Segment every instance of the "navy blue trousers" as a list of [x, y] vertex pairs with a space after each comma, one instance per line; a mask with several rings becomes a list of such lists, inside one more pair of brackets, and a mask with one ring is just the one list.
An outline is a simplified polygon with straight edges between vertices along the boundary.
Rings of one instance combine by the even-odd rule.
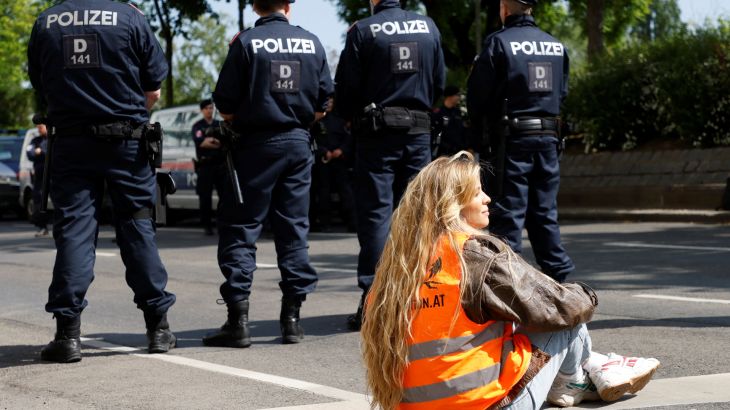
[[575, 269], [561, 242], [557, 208], [557, 197], [560, 179], [557, 140], [554, 136], [546, 136], [512, 136], [508, 139], [503, 192], [503, 197], [497, 198], [494, 192], [494, 179], [488, 176], [486, 191], [492, 198], [489, 229], [491, 233], [504, 239], [516, 253], [522, 253], [522, 231], [525, 227], [536, 259], [543, 272], [560, 282]]
[[154, 237], [155, 229], [152, 219], [134, 219], [133, 214], [140, 209], [153, 207], [156, 193], [154, 173], [147, 160], [144, 147], [137, 141], [107, 141], [91, 137], [59, 137], [55, 142], [52, 160], [50, 195], [55, 209], [53, 232], [57, 251], [46, 311], [58, 316], [72, 318], [78, 316], [87, 305], [85, 295], [94, 277], [95, 252], [98, 238], [99, 215], [106, 182], [114, 210], [116, 236], [122, 259], [126, 269], [125, 275], [127, 283], [134, 293], [134, 301], [139, 309], [158, 315], [165, 313], [175, 301], [175, 296], [165, 290], [168, 276], [159, 256]]
[[248, 298], [251, 292], [253, 274], [256, 269], [256, 242], [261, 234], [263, 222], [268, 215], [273, 230], [278, 265], [281, 276], [280, 287], [285, 297], [303, 300], [315, 289], [318, 280], [317, 275], [309, 260], [307, 235], [309, 230], [309, 195], [313, 157], [308, 137], [301, 132], [282, 134], [272, 137], [262, 143], [254, 145], [250, 144], [235, 151], [234, 156], [235, 167], [238, 173], [244, 201], [244, 206], [236, 205], [230, 184], [223, 184], [218, 210], [219, 241], [218, 260], [220, 268], [226, 280], [220, 287], [220, 292], [225, 302], [231, 304]]
[[397, 205], [410, 179], [431, 161], [430, 135], [405, 135], [401, 133], [389, 133], [384, 131], [370, 136], [358, 138], [356, 144], [356, 162], [355, 167], [357, 214], [357, 229], [360, 248], [357, 271], [358, 277], [358, 286], [365, 291], [369, 289], [374, 279], [376, 266], [381, 256], [390, 228], [392, 212]]
[[197, 172], [196, 191], [199, 197], [199, 203], [201, 223], [204, 227], [212, 227], [212, 195], [214, 187], [220, 196], [221, 187], [225, 184], [231, 184], [226, 176], [225, 166], [219, 163], [211, 164], [200, 165]]

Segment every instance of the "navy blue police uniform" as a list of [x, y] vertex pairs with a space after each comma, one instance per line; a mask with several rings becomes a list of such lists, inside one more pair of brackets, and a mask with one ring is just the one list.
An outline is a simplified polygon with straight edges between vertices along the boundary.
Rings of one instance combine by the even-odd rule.
[[458, 105], [450, 108], [443, 105], [434, 113], [447, 119], [447, 123], [441, 134], [437, 154], [439, 156], [449, 156], [470, 148], [469, 130], [466, 126], [462, 113], [462, 109]]
[[[47, 234], [48, 215], [44, 212], [40, 212], [40, 206], [42, 199], [42, 183], [45, 165], [45, 159], [47, 151], [47, 147], [48, 141], [47, 136], [39, 135], [31, 140], [26, 149], [26, 156], [33, 163], [32, 185], [33, 183], [32, 196], [33, 209], [32, 216], [32, 221], [35, 226], [40, 229], [38, 236]], [[40, 153], [36, 153], [36, 149], [40, 149]]]
[[[561, 242], [557, 209], [557, 196], [559, 185], [559, 117], [561, 103], [567, 95], [568, 86], [569, 62], [567, 50], [561, 42], [539, 29], [531, 15], [509, 15], [503, 29], [486, 37], [482, 54], [476, 59], [468, 83], [467, 101], [469, 114], [474, 126], [487, 127], [490, 142], [483, 149], [486, 158], [496, 164], [495, 155], [501, 128], [505, 139], [503, 186], [501, 195], [494, 191], [499, 184], [495, 179], [500, 173], [488, 176], [486, 189], [493, 201], [490, 217], [490, 232], [505, 239], [515, 252], [520, 253], [522, 249], [522, 229], [526, 228], [537, 262], [545, 274], [561, 282], [575, 269]], [[506, 114], [510, 124], [506, 127], [501, 118]]]
[[[42, 354], [43, 359], [62, 361], [80, 361], [74, 345], [78, 339], [79, 316], [87, 305], [85, 295], [92, 280], [98, 234], [98, 221], [105, 183], [113, 206], [117, 242], [126, 270], [126, 281], [134, 292], [134, 303], [144, 312], [151, 352], [163, 352], [174, 345], [174, 338], [167, 327], [166, 312], [175, 301], [175, 296], [165, 290], [168, 276], [159, 256], [154, 237], [155, 227], [151, 216], [156, 197], [155, 173], [148, 159], [146, 145], [140, 138], [149, 119], [145, 92], [158, 91], [168, 72], [165, 57], [144, 15], [131, 5], [107, 0], [68, 0], [43, 11], [34, 25], [28, 48], [29, 74], [32, 84], [47, 103], [47, 123], [53, 139], [50, 176], [50, 194], [54, 207], [53, 234], [57, 250], [46, 311], [54, 314], [59, 328], [55, 340]], [[160, 333], [165, 333], [164, 347], [159, 342]]]
[[205, 344], [244, 347], [250, 345], [247, 325], [241, 324], [247, 321], [248, 300], [256, 267], [256, 242], [261, 234], [263, 221], [268, 217], [273, 231], [278, 266], [281, 275], [280, 288], [283, 294], [281, 325], [285, 343], [297, 343], [303, 335], [298, 325], [298, 310], [307, 295], [315, 289], [319, 277], [309, 261], [307, 236], [309, 229], [308, 211], [313, 157], [309, 128], [315, 120], [315, 112], [324, 112], [333, 89], [325, 51], [318, 38], [304, 29], [290, 24], [282, 13], [272, 13], [257, 20], [254, 27], [238, 34], [231, 43], [213, 95], [215, 103], [222, 114], [234, 114], [231, 129], [240, 136], [232, 149], [233, 160], [240, 179], [243, 205], [238, 205], [228, 183], [222, 191], [218, 212], [219, 241], [218, 258], [220, 268], [226, 280], [220, 287], [221, 294], [228, 307], [230, 325], [239, 324], [234, 336], [225, 325], [219, 334], [213, 334], [203, 340]]
[[[390, 218], [410, 178], [431, 161], [430, 112], [433, 104], [443, 91], [445, 84], [445, 66], [438, 28], [430, 18], [401, 9], [399, 0], [383, 0], [374, 7], [374, 15], [355, 23], [348, 32], [345, 47], [341, 55], [335, 79], [336, 87], [334, 110], [340, 116], [353, 123], [353, 132], [355, 136], [355, 193], [357, 205], [357, 227], [360, 250], [357, 270], [359, 287], [366, 293], [373, 281], [377, 262], [381, 256], [390, 227]], [[352, 317], [351, 324], [351, 328], [359, 328], [359, 318]]]
[[[330, 113], [318, 123], [314, 130], [317, 149], [313, 171], [315, 176], [312, 189], [316, 199], [315, 212], [310, 212], [310, 219], [318, 220], [319, 224], [318, 228], [322, 231], [327, 231], [331, 223], [332, 209], [331, 193], [334, 191], [338, 193], [340, 201], [340, 207], [342, 219], [348, 231], [355, 232], [356, 222], [356, 208], [351, 178], [352, 156], [353, 151], [352, 136], [347, 127], [345, 120], [334, 114]], [[340, 156], [327, 158], [327, 153], [332, 153], [338, 150], [341, 152]]]
[[192, 135], [196, 150], [196, 192], [199, 198], [199, 205], [201, 217], [201, 223], [208, 234], [212, 234], [212, 195], [214, 187], [219, 194], [224, 184], [228, 182], [224, 165], [224, 157], [220, 149], [206, 148], [200, 147], [204, 140], [209, 129], [219, 127], [219, 121], [214, 119], [209, 124], [203, 117], [192, 126]]

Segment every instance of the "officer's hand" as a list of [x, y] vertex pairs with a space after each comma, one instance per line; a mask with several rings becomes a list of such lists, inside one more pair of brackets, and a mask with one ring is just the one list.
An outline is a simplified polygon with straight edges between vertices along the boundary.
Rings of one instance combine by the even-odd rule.
[[36, 147], [34, 151], [35, 155], [40, 155], [42, 153], [42, 149], [40, 147]]
[[343, 155], [343, 151], [339, 148], [336, 149], [332, 151], [331, 152], [331, 157], [335, 159], [339, 158]]
[[221, 143], [218, 139], [213, 137], [212, 137], [207, 138], [207, 139], [210, 145], [214, 148], [220, 148], [221, 144]]

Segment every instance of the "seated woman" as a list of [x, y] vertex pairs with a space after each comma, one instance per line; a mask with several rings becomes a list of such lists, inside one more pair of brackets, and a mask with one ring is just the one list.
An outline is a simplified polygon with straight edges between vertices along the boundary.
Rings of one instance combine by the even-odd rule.
[[635, 393], [647, 384], [660, 364], [656, 359], [604, 355], [591, 351], [591, 341], [585, 323], [591, 319], [597, 300], [595, 293], [583, 283], [559, 284], [532, 267], [500, 240], [481, 231], [489, 224], [489, 197], [481, 190], [479, 166], [470, 154], [462, 151], [454, 156], [438, 158], [422, 170], [409, 185], [393, 217], [391, 231], [368, 297], [362, 334], [368, 385], [373, 396], [373, 405], [387, 409], [485, 409], [490, 408], [539, 409], [545, 400], [557, 406], [572, 406], [584, 400], [615, 401], [626, 393]]

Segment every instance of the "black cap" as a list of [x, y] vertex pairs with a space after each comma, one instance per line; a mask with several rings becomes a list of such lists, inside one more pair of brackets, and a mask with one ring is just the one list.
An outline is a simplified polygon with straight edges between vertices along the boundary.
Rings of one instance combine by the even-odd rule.
[[453, 85], [449, 85], [445, 87], [444, 92], [444, 97], [448, 97], [456, 95], [460, 93], [459, 87]]
[[208, 106], [213, 104], [212, 100], [210, 99], [205, 99], [201, 101], [199, 105], [200, 109], [202, 109]]
[[537, 0], [515, 0], [523, 4], [530, 6], [536, 6], [537, 4]]

